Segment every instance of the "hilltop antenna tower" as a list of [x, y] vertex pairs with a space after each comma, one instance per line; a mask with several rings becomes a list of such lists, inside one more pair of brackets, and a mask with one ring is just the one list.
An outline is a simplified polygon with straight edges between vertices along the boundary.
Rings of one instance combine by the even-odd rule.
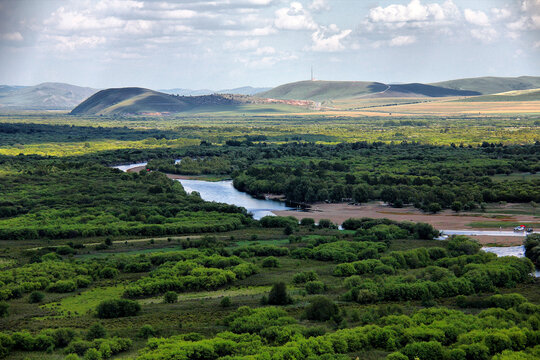
[[313, 68], [313, 66], [311, 66], [311, 81], [314, 81]]

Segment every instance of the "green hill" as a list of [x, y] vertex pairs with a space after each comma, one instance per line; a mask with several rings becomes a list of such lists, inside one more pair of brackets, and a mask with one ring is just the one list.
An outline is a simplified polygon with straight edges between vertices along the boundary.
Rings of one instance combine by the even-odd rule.
[[92, 96], [80, 104], [70, 112], [74, 115], [105, 115], [125, 113], [133, 114], [147, 112], [178, 112], [186, 110], [190, 108], [189, 104], [183, 101], [178, 97], [143, 88], [131, 87], [133, 88], [117, 88], [102, 90]]
[[344, 81], [301, 81], [282, 85], [265, 92], [256, 95], [260, 97], [279, 99], [287, 99], [319, 101], [345, 99], [364, 97], [374, 98], [381, 97], [433, 97], [456, 96], [466, 96], [481, 95], [477, 92], [452, 89], [445, 88], [438, 86], [415, 83], [390, 85], [376, 82]]
[[286, 84], [276, 87], [268, 91], [256, 94], [259, 97], [276, 99], [297, 100], [308, 100], [319, 101], [350, 98], [366, 95], [386, 90], [388, 86], [384, 84], [375, 82], [347, 81], [300, 81]]
[[510, 101], [540, 101], [540, 88], [538, 89], [522, 90], [518, 90], [506, 92], [491, 95], [487, 95], [472, 97], [467, 99], [459, 100], [466, 102], [487, 102]]
[[71, 115], [103, 115], [126, 114], [159, 113], [178, 113], [182, 112], [227, 114], [232, 113], [273, 113], [306, 111], [306, 107], [300, 107], [284, 103], [269, 103], [261, 99], [243, 95], [219, 94], [196, 96], [180, 96], [167, 94], [143, 88], [131, 88], [120, 88], [101, 90], [80, 104], [71, 111]]
[[484, 95], [501, 93], [510, 91], [519, 90], [535, 89], [540, 88], [540, 77], [524, 76], [519, 77], [484, 77], [460, 79], [429, 84], [431, 85], [458, 90], [463, 90], [476, 91]]

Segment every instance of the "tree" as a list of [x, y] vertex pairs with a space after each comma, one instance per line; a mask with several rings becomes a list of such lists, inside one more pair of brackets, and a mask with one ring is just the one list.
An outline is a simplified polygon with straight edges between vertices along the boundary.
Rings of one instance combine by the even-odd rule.
[[430, 203], [427, 207], [427, 211], [431, 213], [437, 213], [441, 211], [442, 209], [441, 205], [439, 203], [433, 202], [434, 203]]
[[334, 302], [327, 298], [323, 296], [317, 296], [310, 301], [310, 304], [306, 308], [305, 313], [306, 317], [310, 320], [321, 321], [325, 321], [329, 320], [333, 318], [339, 314], [339, 308]]
[[459, 201], [454, 201], [451, 205], [451, 209], [455, 212], [460, 212], [463, 208], [463, 204]]
[[91, 341], [98, 338], [105, 338], [107, 334], [106, 330], [102, 324], [98, 322], [97, 322], [90, 326], [90, 327], [87, 332], [86, 336], [87, 340]]
[[277, 258], [273, 256], [270, 256], [263, 259], [262, 263], [262, 267], [267, 268], [275, 268], [279, 267], [279, 262]]
[[225, 297], [221, 299], [220, 304], [221, 307], [224, 308], [230, 307], [232, 305], [231, 303], [231, 299], [229, 297]]
[[135, 301], [124, 299], [113, 299], [103, 301], [98, 305], [97, 310], [97, 316], [100, 318], [114, 318], [132, 316], [136, 315], [140, 312], [141, 308], [140, 304]]
[[303, 218], [300, 220], [300, 224], [301, 226], [312, 227], [316, 224], [315, 223], [314, 219], [310, 218]]
[[286, 285], [283, 281], [278, 283], [274, 284], [268, 296], [268, 304], [273, 305], [285, 305], [289, 304], [293, 301], [292, 300], [288, 294], [287, 292]]
[[178, 298], [178, 294], [176, 292], [172, 291], [169, 291], [165, 293], [164, 298], [164, 302], [167, 303], [173, 303], [177, 302]]
[[139, 337], [145, 339], [147, 339], [156, 335], [156, 331], [154, 329], [151, 325], [145, 324], [140, 329], [137, 335]]
[[45, 295], [41, 292], [37, 291], [33, 291], [29, 296], [29, 300], [28, 298], [29, 303], [39, 303], [43, 300], [44, 296]]

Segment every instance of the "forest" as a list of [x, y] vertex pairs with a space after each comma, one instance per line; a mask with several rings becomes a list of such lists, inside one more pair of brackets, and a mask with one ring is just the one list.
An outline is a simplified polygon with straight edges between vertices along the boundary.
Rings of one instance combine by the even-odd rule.
[[[429, 223], [353, 217], [340, 224], [324, 219], [266, 216], [256, 221], [244, 207], [206, 201], [196, 192], [188, 194], [169, 174], [213, 180], [232, 179], [235, 188], [261, 198], [268, 194], [280, 195], [286, 203], [308, 207], [315, 203], [371, 203], [378, 200], [394, 207], [416, 207], [426, 214], [444, 211], [455, 215], [499, 203], [540, 203], [540, 144], [534, 118], [370, 118], [253, 117], [248, 124], [238, 117], [208, 118], [82, 117], [75, 122], [68, 116], [44, 114], [23, 116], [2, 115], [0, 123], [0, 358], [22, 360], [186, 359], [261, 360], [301, 359], [434, 360], [529, 360], [540, 358], [540, 294], [535, 269], [539, 264], [539, 241], [537, 233], [524, 238], [525, 257], [502, 257], [483, 251], [480, 242], [462, 235], [439, 241], [439, 229]], [[111, 166], [148, 161], [142, 172], [123, 172]]]

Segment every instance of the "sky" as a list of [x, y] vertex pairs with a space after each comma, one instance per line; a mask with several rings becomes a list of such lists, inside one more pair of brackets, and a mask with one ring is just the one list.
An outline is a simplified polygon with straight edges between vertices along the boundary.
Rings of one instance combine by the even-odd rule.
[[309, 79], [312, 65], [316, 80], [339, 80], [376, 81], [387, 83], [433, 82], [466, 77], [540, 75], [540, 0], [388, 0], [382, 1], [358, 0], [114, 0], [0, 0], [0, 84], [19, 85], [33, 85], [43, 82], [62, 82], [97, 88], [137, 86], [159, 89], [181, 88], [218, 90], [243, 86], [272, 87], [285, 83]]

